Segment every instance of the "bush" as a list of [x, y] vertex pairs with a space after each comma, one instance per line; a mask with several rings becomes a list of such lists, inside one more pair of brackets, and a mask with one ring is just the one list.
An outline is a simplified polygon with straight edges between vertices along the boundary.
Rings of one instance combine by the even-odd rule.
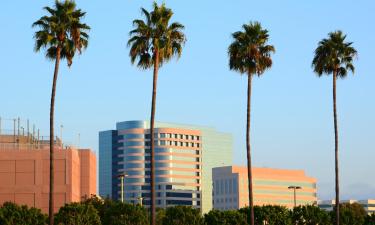
[[301, 206], [295, 207], [292, 212], [291, 210], [291, 215], [292, 223], [296, 225], [317, 225], [315, 224], [324, 225], [329, 225], [331, 224], [330, 217], [329, 213], [326, 211], [316, 206], [308, 205], [305, 206]]
[[176, 206], [174, 207], [170, 207], [165, 210], [165, 216], [162, 221], [163, 221], [163, 225], [204, 225], [204, 220], [199, 209], [191, 208], [193, 207], [181, 206]]
[[101, 217], [102, 224], [109, 225], [144, 225], [148, 224], [148, 215], [146, 209], [138, 205], [134, 205], [111, 200], [108, 199], [104, 201], [99, 213]]
[[[271, 205], [268, 205], [264, 206], [254, 206], [254, 210], [255, 224], [258, 225], [265, 225], [263, 224], [272, 225], [291, 225], [291, 220], [289, 211], [286, 207], [282, 206]], [[248, 225], [250, 211], [249, 207], [244, 207], [246, 208], [241, 208], [239, 211], [244, 215], [245, 215], [247, 223]]]
[[0, 224], [3, 225], [15, 225], [19, 224], [26, 225], [45, 225], [47, 221], [47, 215], [43, 214], [40, 209], [33, 208], [29, 208], [26, 206], [19, 206], [15, 204], [10, 202], [5, 202], [0, 209]]
[[[339, 204], [340, 210], [340, 224], [343, 225], [363, 225], [365, 221], [367, 214], [365, 210], [360, 204], [356, 203], [351, 204], [349, 203], [341, 203], [343, 204]], [[331, 211], [332, 224], [335, 224], [336, 219], [335, 206], [332, 212]]]
[[245, 215], [241, 214], [238, 210], [222, 211], [215, 210], [211, 210], [207, 215], [206, 213], [204, 217], [206, 225], [218, 225], [216, 224], [225, 225], [241, 225], [246, 224], [246, 219]]
[[92, 204], [83, 202], [84, 203], [74, 203], [66, 204], [65, 206], [61, 207], [59, 211], [55, 216], [54, 224], [58, 225], [101, 225], [100, 217], [99, 216], [97, 211]]
[[366, 216], [364, 225], [375, 225], [375, 213], [370, 214], [372, 215], [368, 215]]

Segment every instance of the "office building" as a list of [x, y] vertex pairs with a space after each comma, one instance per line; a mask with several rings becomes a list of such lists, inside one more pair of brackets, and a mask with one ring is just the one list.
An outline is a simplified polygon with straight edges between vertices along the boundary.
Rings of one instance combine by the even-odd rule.
[[[217, 131], [213, 128], [197, 126], [155, 122], [155, 173], [156, 201], [157, 207], [165, 207], [177, 205], [186, 205], [201, 209], [202, 212], [208, 212], [212, 207], [212, 167], [232, 164], [232, 139], [231, 135]], [[117, 123], [116, 130], [103, 131], [99, 133], [99, 192], [102, 197], [109, 197], [115, 199], [121, 199], [121, 180], [119, 176], [124, 175], [124, 201], [132, 203], [141, 203], [147, 207], [150, 205], [150, 134], [148, 121], [127, 121]]]
[[[350, 204], [357, 203], [364, 207], [364, 208], [368, 214], [374, 214], [375, 212], [375, 199], [356, 200], [350, 199], [352, 200], [341, 200], [340, 203], [348, 203]], [[318, 202], [318, 206], [322, 209], [329, 211], [332, 211], [336, 201], [334, 200], [319, 200]]]
[[[317, 200], [316, 179], [306, 176], [303, 170], [298, 170], [273, 169], [269, 168], [253, 168], [253, 187], [254, 205], [282, 205], [290, 208], [294, 206], [294, 190], [290, 188], [293, 186], [298, 187], [296, 191], [296, 205], [315, 204]], [[243, 166], [227, 166], [221, 167], [213, 168], [213, 205], [215, 209], [222, 210], [238, 209], [249, 205], [248, 190], [248, 178], [247, 167]]]
[[[45, 213], [48, 213], [49, 191], [49, 142], [40, 140], [37, 136], [24, 131], [20, 132], [9, 131], [3, 129], [0, 136], [0, 205], [7, 201], [22, 205], [39, 208]], [[84, 198], [96, 194], [96, 156], [90, 149], [77, 149], [71, 146], [63, 146], [61, 139], [55, 139], [55, 157], [54, 161], [55, 169], [54, 173], [55, 185], [54, 193], [55, 205], [54, 211], [57, 212], [61, 206], [67, 203], [80, 201]]]

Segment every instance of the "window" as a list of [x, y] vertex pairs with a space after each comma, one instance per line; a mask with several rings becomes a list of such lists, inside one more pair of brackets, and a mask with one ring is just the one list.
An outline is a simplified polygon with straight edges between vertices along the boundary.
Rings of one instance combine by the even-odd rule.
[[189, 135], [185, 135], [185, 139], [188, 140], [189, 140]]
[[178, 142], [176, 141], [174, 141], [174, 145], [177, 146], [178, 146]]
[[160, 145], [166, 145], [166, 141], [165, 140], [161, 140], [160, 143]]
[[195, 146], [193, 142], [191, 143], [191, 147], [194, 147]]
[[195, 144], [198, 146], [195, 146], [199, 148], [200, 146], [200, 144], [199, 143]]
[[164, 133], [160, 133], [160, 138], [166, 138], [166, 134]]
[[185, 142], [185, 146], [188, 147], [189, 147], [189, 142]]
[[195, 139], [200, 140], [200, 137], [198, 136], [195, 137], [197, 138]]
[[174, 138], [177, 139], [178, 138], [178, 134], [174, 134]]
[[192, 135], [190, 136], [191, 140], [194, 140], [194, 135]]
[[180, 146], [183, 146], [183, 142], [180, 142]]
[[183, 139], [183, 135], [181, 133], [180, 135], [180, 139]]

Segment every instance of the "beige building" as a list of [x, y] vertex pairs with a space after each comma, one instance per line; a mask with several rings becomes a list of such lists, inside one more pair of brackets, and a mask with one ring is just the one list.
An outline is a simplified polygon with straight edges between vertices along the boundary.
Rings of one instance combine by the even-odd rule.
[[[348, 203], [350, 204], [357, 203], [364, 207], [364, 208], [368, 214], [375, 214], [375, 199], [356, 200], [350, 199], [352, 200], [341, 200], [340, 203]], [[328, 211], [332, 211], [336, 201], [334, 200], [319, 200], [318, 202], [318, 206], [323, 209]]]
[[[296, 190], [296, 205], [312, 204], [316, 204], [317, 199], [316, 194], [316, 179], [311, 177], [306, 176], [303, 170], [293, 170], [262, 168], [253, 168], [253, 183], [254, 205], [282, 205], [290, 208], [294, 206], [294, 190], [289, 188], [293, 186], [301, 188]], [[227, 166], [225, 167], [221, 167], [213, 168], [213, 203], [214, 209], [224, 210], [237, 209], [248, 206], [248, 190], [247, 167], [231, 166]]]
[[[8, 201], [23, 205], [39, 208], [44, 212], [48, 212], [49, 192], [49, 144], [45, 141], [39, 141], [31, 135], [0, 135], [0, 205]], [[73, 147], [62, 146], [61, 142], [57, 140], [55, 146], [55, 212], [66, 203], [75, 202], [79, 201], [86, 196], [96, 194], [96, 156], [90, 149], [77, 149]]]

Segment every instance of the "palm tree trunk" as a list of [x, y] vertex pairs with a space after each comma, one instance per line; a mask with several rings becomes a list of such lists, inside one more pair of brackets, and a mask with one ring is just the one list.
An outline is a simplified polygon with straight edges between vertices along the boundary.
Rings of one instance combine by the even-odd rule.
[[54, 112], [55, 98], [56, 86], [58, 74], [60, 59], [61, 48], [57, 46], [57, 53], [56, 57], [54, 73], [52, 89], [51, 97], [50, 110], [50, 169], [49, 200], [49, 225], [53, 225], [54, 223], [54, 170], [54, 119]]
[[250, 225], [254, 225], [254, 218], [253, 197], [253, 192], [252, 173], [251, 154], [250, 133], [250, 128], [251, 102], [251, 95], [252, 79], [252, 75], [250, 72], [248, 75], [248, 80], [247, 101], [247, 118], [246, 137], [247, 157], [248, 177], [248, 186], [249, 198], [250, 218]]
[[337, 74], [336, 69], [333, 73], [333, 104], [334, 122], [335, 142], [335, 179], [336, 203], [336, 225], [339, 225], [340, 223], [339, 212], [339, 202], [340, 204], [339, 195], [339, 170], [338, 151], [338, 130], [337, 117], [336, 98], [336, 80]]
[[155, 191], [155, 165], [154, 144], [154, 133], [155, 111], [156, 100], [157, 88], [157, 83], [159, 64], [159, 60], [158, 49], [155, 49], [155, 58], [153, 76], [153, 84], [152, 101], [151, 114], [150, 131], [151, 139], [150, 137], [151, 143], [151, 158], [150, 162], [151, 166], [150, 165], [151, 173], [151, 180], [150, 184], [151, 188], [151, 225], [156, 225], [156, 215], [155, 196], [156, 198]]

